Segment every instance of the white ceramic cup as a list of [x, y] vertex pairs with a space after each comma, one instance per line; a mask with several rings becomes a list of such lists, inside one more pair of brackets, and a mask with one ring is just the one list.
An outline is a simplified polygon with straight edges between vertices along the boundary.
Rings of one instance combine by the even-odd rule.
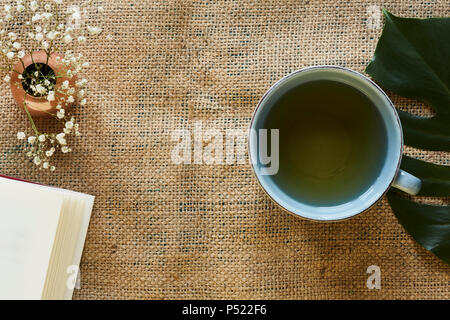
[[[249, 154], [253, 169], [258, 180], [264, 190], [276, 203], [289, 212], [304, 218], [321, 221], [335, 221], [349, 218], [367, 210], [379, 200], [388, 190], [392, 186], [412, 195], [417, 194], [421, 187], [421, 180], [399, 168], [401, 161], [403, 149], [403, 138], [401, 124], [395, 108], [388, 97], [373, 81], [361, 74], [346, 68], [335, 66], [313, 66], [296, 71], [283, 78], [276, 83], [267, 91], [258, 104], [252, 117], [248, 142]], [[325, 80], [336, 81], [350, 86], [364, 94], [378, 110], [384, 122], [387, 133], [386, 156], [379, 175], [367, 190], [361, 190], [358, 197], [345, 203], [333, 206], [316, 206], [305, 203], [289, 195], [271, 179], [270, 175], [264, 174], [265, 163], [260, 159], [258, 151], [258, 135], [252, 133], [264, 128], [264, 120], [271, 108], [277, 105], [273, 103], [291, 89], [305, 83], [319, 80]]]

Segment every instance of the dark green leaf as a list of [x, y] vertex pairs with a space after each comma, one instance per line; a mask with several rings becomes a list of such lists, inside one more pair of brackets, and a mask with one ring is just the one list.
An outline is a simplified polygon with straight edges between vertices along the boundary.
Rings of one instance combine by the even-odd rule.
[[402, 122], [406, 144], [415, 147], [430, 150], [441, 150], [450, 151], [450, 18], [439, 18], [421, 19], [403, 18], [397, 17], [384, 10], [385, 24], [382, 34], [378, 42], [374, 56], [365, 71], [387, 89], [403, 96], [420, 100], [430, 104], [437, 114], [431, 118], [424, 118], [400, 111], [399, 114]]
[[396, 216], [408, 233], [410, 233], [415, 240], [428, 250], [432, 252], [437, 256], [448, 264], [450, 264], [450, 206], [436, 206], [421, 204], [411, 201], [394, 192], [390, 191], [387, 196], [390, 204]]
[[422, 186], [418, 195], [425, 196], [441, 196], [443, 197], [450, 196], [450, 167], [446, 166], [438, 165], [415, 159], [407, 156], [403, 156], [401, 166], [402, 169], [413, 174], [422, 180]]
[[[423, 101], [431, 106], [436, 114], [430, 118], [419, 117], [399, 110], [406, 144], [420, 149], [450, 151], [450, 18], [413, 19], [397, 17], [384, 10], [385, 25], [375, 51], [374, 57], [366, 69], [367, 73], [383, 86], [393, 92], [403, 96]], [[450, 265], [450, 206], [436, 206], [420, 204], [393, 192], [389, 192], [387, 197], [398, 220], [416, 241]], [[402, 168], [422, 179], [422, 186], [419, 195], [428, 196], [450, 196], [450, 167], [432, 164], [405, 156], [402, 161]]]

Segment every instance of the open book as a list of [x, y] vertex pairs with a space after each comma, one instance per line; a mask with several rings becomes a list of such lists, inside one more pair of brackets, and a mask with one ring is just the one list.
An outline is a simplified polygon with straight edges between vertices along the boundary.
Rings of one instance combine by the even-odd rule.
[[20, 181], [5, 177], [0, 177], [0, 299], [71, 299], [77, 272], [81, 257], [94, 200], [93, 196], [61, 189]]

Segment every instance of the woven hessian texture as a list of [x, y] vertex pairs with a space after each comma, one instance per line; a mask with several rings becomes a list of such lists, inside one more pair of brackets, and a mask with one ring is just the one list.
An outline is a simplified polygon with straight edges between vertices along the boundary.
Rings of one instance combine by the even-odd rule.
[[[176, 165], [171, 162], [172, 132], [178, 128], [192, 129], [196, 121], [202, 121], [203, 127], [225, 129], [247, 129], [253, 111], [260, 97], [278, 79], [297, 69], [310, 65], [329, 64], [344, 66], [362, 72], [373, 54], [381, 28], [368, 28], [368, 5], [384, 6], [396, 15], [416, 17], [450, 16], [448, 1], [288, 1], [167, 1], [93, 1], [104, 8], [103, 19], [95, 23], [105, 29], [102, 39], [87, 46], [83, 53], [90, 57], [92, 73], [88, 74], [91, 103], [82, 110], [76, 110], [84, 136], [73, 147], [74, 153], [59, 159], [57, 172], [50, 174], [37, 170], [26, 161], [14, 135], [27, 124], [25, 115], [15, 106], [8, 87], [2, 84], [1, 136], [1, 173], [92, 194], [96, 199], [81, 265], [81, 289], [75, 290], [74, 299], [214, 299], [225, 298], [248, 299], [260, 298], [277, 299], [407, 299], [450, 298], [450, 268], [415, 242], [398, 222], [385, 199], [368, 212], [343, 222], [328, 224], [306, 221], [285, 212], [272, 203], [259, 186], [249, 164], [215, 165]], [[366, 268], [377, 264], [381, 269], [381, 290], [368, 290]], [[400, 108], [420, 114], [430, 112], [421, 104], [388, 93]], [[425, 152], [408, 148], [407, 153], [430, 161], [449, 164], [449, 154]]]

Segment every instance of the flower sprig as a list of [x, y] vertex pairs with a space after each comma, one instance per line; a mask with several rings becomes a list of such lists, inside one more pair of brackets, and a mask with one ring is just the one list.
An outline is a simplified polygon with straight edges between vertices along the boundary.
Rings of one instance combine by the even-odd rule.
[[[26, 153], [35, 165], [42, 169], [56, 170], [52, 160], [56, 152], [67, 153], [73, 151], [68, 142], [69, 136], [80, 136], [79, 124], [73, 116], [67, 107], [86, 106], [87, 80], [82, 75], [90, 65], [82, 53], [75, 53], [75, 49], [86, 42], [89, 37], [95, 36], [103, 32], [100, 27], [87, 24], [83, 16], [87, 14], [87, 8], [92, 8], [90, 0], [77, 6], [71, 6], [66, 9], [62, 4], [63, 0], [15, 0], [4, 6], [0, 13], [0, 59], [2, 70], [7, 72], [3, 79], [24, 92], [23, 106], [31, 125], [32, 133], [27, 135], [25, 130], [17, 133], [17, 138], [26, 142]], [[51, 111], [43, 111], [61, 123], [63, 129], [57, 133], [51, 133], [41, 132], [34, 122], [28, 97], [45, 100], [52, 106]], [[35, 61], [37, 55], [43, 53], [45, 58]], [[56, 70], [50, 67], [51, 62], [58, 66]], [[104, 8], [98, 7], [97, 12], [101, 13]], [[30, 57], [32, 62], [25, 63]]]

